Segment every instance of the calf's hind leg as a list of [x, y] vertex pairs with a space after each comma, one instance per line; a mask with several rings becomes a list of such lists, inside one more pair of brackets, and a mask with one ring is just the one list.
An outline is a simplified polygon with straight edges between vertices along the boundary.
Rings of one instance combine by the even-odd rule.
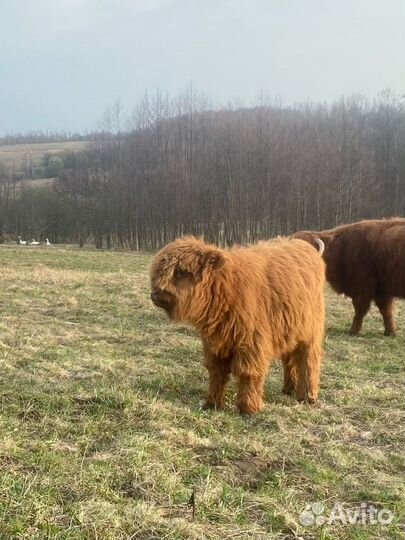
[[282, 392], [287, 395], [291, 395], [295, 392], [296, 388], [297, 380], [297, 369], [295, 357], [294, 353], [283, 354], [282, 358], [284, 375], [284, 381], [283, 385]]
[[393, 316], [393, 310], [394, 298], [389, 296], [384, 296], [382, 295], [375, 298], [376, 305], [378, 306], [380, 312], [383, 317], [385, 329], [385, 336], [395, 335], [396, 329], [395, 322]]
[[319, 389], [320, 370], [322, 357], [322, 347], [317, 343], [312, 342], [308, 344], [300, 344], [294, 352], [295, 363], [298, 375], [296, 389], [296, 397], [298, 401], [302, 401], [313, 404], [318, 399]]

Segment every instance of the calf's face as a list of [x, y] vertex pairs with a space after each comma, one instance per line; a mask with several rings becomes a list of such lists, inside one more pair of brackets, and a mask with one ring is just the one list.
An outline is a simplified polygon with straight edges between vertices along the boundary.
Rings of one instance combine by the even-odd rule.
[[194, 272], [181, 261], [171, 260], [166, 257], [161, 257], [154, 261], [151, 272], [151, 299], [155, 306], [163, 309], [171, 319], [175, 319], [182, 320], [187, 317], [187, 307], [191, 299], [194, 295], [194, 290], [198, 282], [198, 278]]
[[158, 307], [164, 310], [171, 319], [186, 322], [194, 322], [201, 310], [202, 305], [207, 301], [207, 294], [209, 290], [207, 286], [212, 272], [223, 266], [223, 259], [220, 252], [208, 248], [204, 243], [192, 242], [177, 240], [164, 248], [157, 254], [152, 262], [150, 273], [151, 289], [151, 301]]

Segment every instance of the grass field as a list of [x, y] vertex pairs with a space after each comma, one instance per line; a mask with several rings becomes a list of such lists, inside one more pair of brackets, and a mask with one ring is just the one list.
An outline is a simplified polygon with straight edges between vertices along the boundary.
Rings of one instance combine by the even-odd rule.
[[[69, 141], [57, 143], [42, 143], [7, 145], [0, 145], [0, 164], [4, 164], [7, 169], [13, 169], [17, 172], [26, 172], [26, 161], [29, 155], [33, 168], [42, 165], [46, 154], [53, 155], [57, 155], [63, 151], [68, 151], [79, 152], [85, 149], [91, 143], [86, 141]], [[55, 178], [36, 178], [28, 179], [26, 178], [15, 183], [15, 187], [18, 189], [24, 186], [24, 188], [50, 188], [55, 182]]]
[[[353, 314], [350, 302], [328, 291], [326, 354], [322, 376], [320, 405], [306, 406], [282, 395], [280, 363], [274, 363], [266, 385], [266, 411], [246, 420], [233, 410], [234, 385], [229, 390], [229, 407], [223, 412], [199, 410], [207, 384], [199, 341], [191, 329], [173, 325], [149, 302], [148, 281], [149, 255], [14, 246], [0, 248], [0, 539], [138, 540], [167, 539], [354, 539], [403, 539], [404, 495], [403, 471], [404, 407], [403, 389], [404, 339], [383, 337], [382, 322], [374, 309], [366, 319], [362, 337], [354, 338], [345, 334]], [[304, 527], [299, 518], [308, 503], [322, 502], [329, 513], [336, 501], [353, 510], [363, 502], [390, 510], [395, 515], [390, 526], [335, 523]], [[398, 303], [397, 320], [403, 329], [403, 305]], [[189, 502], [195, 489], [195, 517]]]
[[41, 143], [6, 145], [0, 145], [0, 161], [7, 167], [13, 167], [17, 170], [25, 170], [25, 160], [27, 155], [31, 155], [32, 164], [34, 167], [42, 164], [45, 154], [56, 154], [62, 151], [79, 151], [85, 148], [89, 143], [85, 141], [67, 141], [69, 142], [51, 143]]

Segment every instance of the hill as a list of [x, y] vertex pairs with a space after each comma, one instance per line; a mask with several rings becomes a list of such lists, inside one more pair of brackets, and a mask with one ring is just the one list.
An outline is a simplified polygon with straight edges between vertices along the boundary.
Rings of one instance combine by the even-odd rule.
[[0, 145], [0, 163], [2, 163], [8, 168], [13, 168], [17, 171], [23, 171], [26, 169], [27, 161], [31, 159], [32, 167], [38, 167], [42, 164], [46, 155], [55, 155], [64, 151], [79, 151], [85, 149], [90, 143], [90, 141], [69, 141], [67, 142], [39, 143], [7, 145]]

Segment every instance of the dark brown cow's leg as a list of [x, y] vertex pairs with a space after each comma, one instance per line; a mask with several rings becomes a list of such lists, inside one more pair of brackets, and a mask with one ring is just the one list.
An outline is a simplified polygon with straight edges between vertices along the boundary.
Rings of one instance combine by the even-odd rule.
[[353, 305], [355, 310], [355, 314], [350, 332], [350, 334], [354, 335], [358, 335], [361, 330], [364, 316], [366, 315], [370, 307], [371, 299], [366, 297], [361, 296], [359, 297], [354, 297], [352, 300]]
[[383, 317], [385, 329], [385, 336], [395, 335], [396, 329], [395, 322], [393, 316], [393, 310], [394, 298], [389, 296], [379, 295], [381, 296], [376, 296], [375, 301]]

